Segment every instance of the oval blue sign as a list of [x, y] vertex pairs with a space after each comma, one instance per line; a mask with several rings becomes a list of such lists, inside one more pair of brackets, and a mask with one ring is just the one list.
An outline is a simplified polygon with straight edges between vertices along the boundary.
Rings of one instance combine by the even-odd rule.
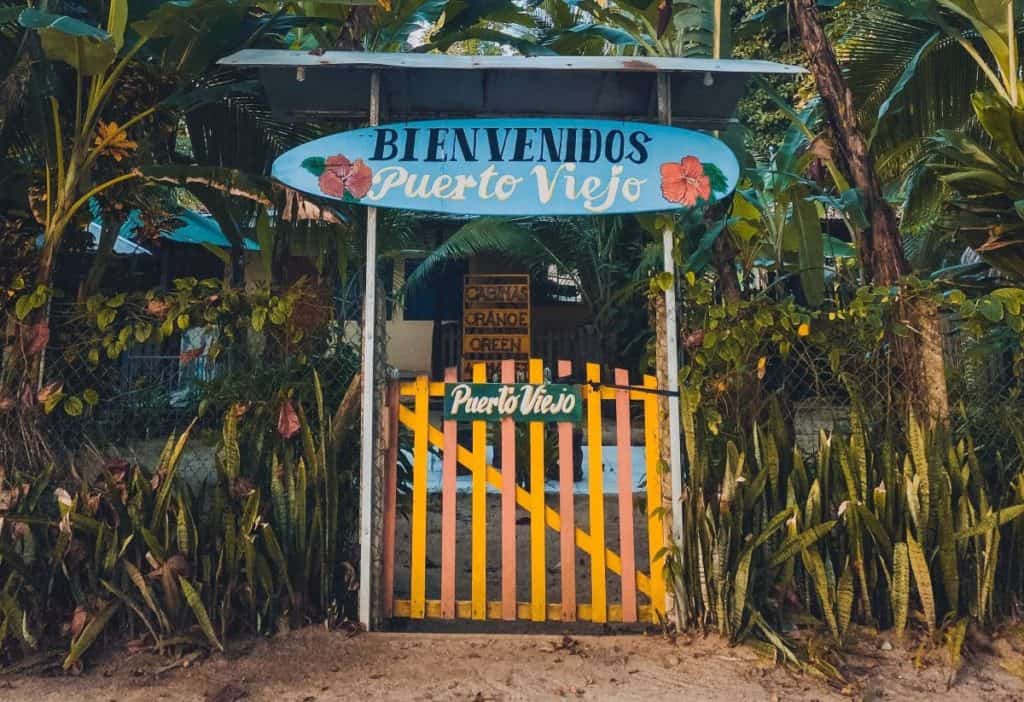
[[271, 174], [283, 183], [301, 191], [370, 206], [473, 215], [590, 215], [682, 209], [721, 199], [735, 188], [740, 168], [731, 150], [723, 142], [702, 133], [660, 125], [602, 120], [518, 119], [461, 119], [396, 123], [325, 136], [291, 150], [276, 159]]

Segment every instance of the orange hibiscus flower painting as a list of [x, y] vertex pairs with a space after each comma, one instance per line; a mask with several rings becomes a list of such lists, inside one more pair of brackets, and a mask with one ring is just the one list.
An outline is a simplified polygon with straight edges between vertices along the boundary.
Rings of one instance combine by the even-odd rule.
[[313, 158], [307, 159], [301, 165], [318, 177], [318, 184], [320, 189], [324, 194], [343, 199], [347, 194], [356, 199], [360, 199], [366, 196], [372, 184], [373, 178], [372, 169], [361, 159], [351, 161], [343, 155], [339, 154], [325, 158]]
[[678, 162], [665, 163], [661, 165], [660, 170], [662, 180], [661, 187], [663, 196], [667, 201], [680, 204], [687, 207], [694, 207], [700, 201], [710, 201], [712, 194], [712, 188], [711, 179], [705, 172], [704, 166], [699, 159], [694, 156], [686, 156]]

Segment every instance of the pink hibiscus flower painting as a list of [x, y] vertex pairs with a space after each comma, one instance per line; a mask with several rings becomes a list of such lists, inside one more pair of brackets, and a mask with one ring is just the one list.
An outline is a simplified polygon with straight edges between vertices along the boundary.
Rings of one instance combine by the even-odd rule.
[[711, 179], [705, 172], [704, 164], [695, 156], [686, 156], [678, 162], [663, 163], [660, 168], [662, 180], [661, 187], [662, 195], [667, 201], [680, 204], [687, 207], [693, 207], [700, 201], [710, 201], [712, 194], [712, 188]]
[[361, 159], [351, 161], [343, 155], [339, 154], [324, 158], [308, 158], [301, 165], [318, 177], [318, 184], [320, 189], [324, 194], [343, 199], [347, 194], [356, 199], [360, 199], [366, 196], [372, 184], [373, 178], [372, 169]]

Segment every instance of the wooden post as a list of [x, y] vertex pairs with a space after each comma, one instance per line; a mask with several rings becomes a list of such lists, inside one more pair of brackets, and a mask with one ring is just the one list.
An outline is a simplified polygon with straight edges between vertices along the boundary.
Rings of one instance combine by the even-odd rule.
[[[678, 353], [678, 326], [676, 313], [675, 276], [673, 230], [667, 226], [662, 233], [663, 257], [663, 271], [672, 277], [672, 284], [665, 292], [663, 306], [656, 307], [661, 314], [656, 325], [656, 332], [660, 337], [656, 344], [656, 361], [658, 386], [673, 393], [660, 403], [664, 430], [660, 433], [659, 452], [661, 459], [669, 465], [669, 489], [662, 492], [670, 496], [671, 524], [670, 539], [675, 542], [682, 537], [682, 511], [680, 502], [682, 494], [681, 440], [680, 411], [678, 377], [679, 372]], [[668, 125], [672, 124], [670, 74], [658, 73], [657, 78], [657, 98], [660, 123]], [[675, 607], [669, 609], [669, 616], [675, 619]]]
[[[369, 631], [371, 627], [371, 594], [375, 584], [372, 577], [373, 569], [374, 480], [376, 447], [374, 399], [376, 380], [375, 353], [376, 291], [377, 209], [370, 206], [367, 210], [365, 275], [363, 306], [361, 415], [360, 496], [360, 556], [359, 621]], [[370, 126], [379, 125], [380, 111], [380, 71], [375, 71], [371, 74], [370, 95]]]

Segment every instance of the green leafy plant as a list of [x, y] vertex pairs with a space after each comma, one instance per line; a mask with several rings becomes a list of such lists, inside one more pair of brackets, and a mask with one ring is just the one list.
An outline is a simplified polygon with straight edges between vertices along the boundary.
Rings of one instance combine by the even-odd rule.
[[[338, 617], [353, 584], [341, 555], [349, 532], [353, 475], [342, 462], [349, 435], [326, 410], [319, 379], [315, 377], [311, 419], [287, 397], [269, 402], [274, 407], [234, 406], [223, 417], [214, 475], [183, 474], [181, 464], [196, 423], [169, 438], [152, 472], [118, 459], [104, 459], [93, 479], [61, 487], [51, 471], [24, 485], [14, 476], [0, 483], [0, 649], [5, 656], [22, 654], [46, 639], [69, 638], [64, 668], [75, 668], [104, 632], [138, 625], [150, 646], [163, 653], [194, 647], [220, 649], [238, 632], [263, 633], [285, 625]], [[267, 416], [287, 416], [290, 421], [266, 423]], [[49, 624], [64, 620], [63, 629]]]

